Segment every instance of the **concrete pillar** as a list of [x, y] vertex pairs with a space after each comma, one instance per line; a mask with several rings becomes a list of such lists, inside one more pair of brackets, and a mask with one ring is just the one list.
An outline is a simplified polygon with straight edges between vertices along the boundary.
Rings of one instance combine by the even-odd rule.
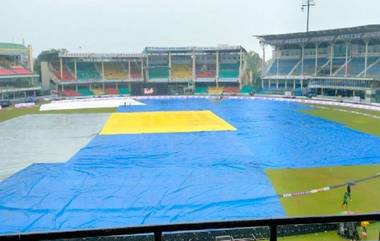
[[128, 81], [131, 81], [131, 62], [132, 61], [128, 60]]
[[219, 51], [216, 51], [216, 85], [218, 88], [219, 84], [219, 72], [220, 68], [219, 63]]
[[315, 45], [315, 69], [314, 73], [315, 71], [314, 75], [316, 76], [318, 72], [318, 55], [319, 47], [317, 42]]
[[104, 67], [104, 63], [102, 60], [101, 65], [102, 79], [103, 81], [105, 78]]
[[280, 48], [276, 47], [276, 55], [275, 53], [276, 57], [276, 68], [277, 66], [276, 73], [277, 77], [279, 74], [279, 49]]
[[60, 78], [62, 81], [63, 77], [63, 62], [61, 57], [60, 59]]
[[303, 44], [301, 47], [301, 76], [305, 75], [304, 74], [304, 50], [305, 46]]
[[276, 82], [276, 89], [280, 88], [279, 87], [279, 79], [277, 79]]
[[334, 44], [331, 44], [330, 47], [330, 75], [331, 77], [333, 73], [332, 72], [333, 65], [334, 51]]
[[194, 51], [192, 54], [192, 78], [193, 84], [192, 82], [193, 87], [195, 87], [196, 73], [196, 56]]
[[170, 51], [168, 54], [168, 64], [169, 74], [168, 72], [169, 78], [167, 79], [172, 80], [172, 57]]
[[368, 46], [369, 42], [367, 39], [365, 42], [365, 64], [364, 77], [367, 77], [367, 73], [368, 61]]
[[345, 77], [347, 77], [348, 73], [348, 53], [349, 49], [349, 45], [348, 41], [345, 45]]
[[75, 78], [77, 81], [77, 61], [78, 60], [74, 59], [74, 72]]
[[295, 91], [296, 87], [296, 80], [294, 78], [293, 83], [293, 88]]
[[243, 51], [244, 50], [240, 49], [240, 58], [239, 73], [239, 85], [241, 88], [242, 84], [242, 80], [241, 80], [243, 73]]

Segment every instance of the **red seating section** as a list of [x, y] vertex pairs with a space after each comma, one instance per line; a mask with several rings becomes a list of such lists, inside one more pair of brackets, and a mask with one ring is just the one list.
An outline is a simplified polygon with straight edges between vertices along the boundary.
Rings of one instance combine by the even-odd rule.
[[131, 74], [131, 78], [134, 79], [141, 79], [142, 77], [141, 76], [141, 72], [133, 72], [132, 70]]
[[60, 65], [56, 63], [52, 64], [52, 65], [54, 69], [53, 72], [56, 77], [62, 81], [74, 81], [75, 79], [75, 77], [70, 71], [66, 65], [63, 65], [62, 74], [62, 79], [61, 76], [60, 69]]
[[70, 97], [80, 96], [80, 94], [76, 91], [71, 89], [67, 89], [63, 91], [63, 96]]
[[62, 73], [62, 77], [61, 79], [61, 75], [60, 71], [53, 71], [56, 77], [62, 81], [73, 81], [75, 80], [75, 76], [68, 71], [64, 68], [63, 69]]
[[25, 68], [21, 66], [11, 66], [13, 67], [9, 68], [0, 67], [0, 75], [27, 75], [32, 74], [32, 72]]
[[108, 95], [118, 95], [118, 90], [114, 88], [106, 88], [105, 92], [107, 96]]
[[20, 74], [24, 75], [31, 74], [31, 72], [27, 69], [21, 66], [14, 66], [13, 65], [12, 70], [15, 74]]
[[236, 94], [240, 92], [240, 91], [239, 87], [224, 87], [224, 93], [232, 94]]
[[196, 75], [197, 78], [215, 78], [216, 74], [216, 72], [214, 71], [200, 71], [202, 72], [197, 72]]

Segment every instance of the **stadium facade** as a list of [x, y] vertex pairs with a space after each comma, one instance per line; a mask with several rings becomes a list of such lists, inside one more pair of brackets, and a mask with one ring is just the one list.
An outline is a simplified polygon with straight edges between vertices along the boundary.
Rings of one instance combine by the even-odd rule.
[[183, 94], [189, 92], [202, 93], [219, 92], [223, 89], [239, 92], [242, 85], [250, 79], [246, 70], [246, 58], [247, 52], [242, 46], [225, 46], [221, 47], [174, 47], [170, 48], [146, 47], [142, 53], [132, 54], [93, 54], [71, 53], [64, 51], [59, 51], [44, 58], [46, 60], [41, 62], [41, 70], [43, 89], [53, 89], [57, 94], [65, 96], [79, 96], [125, 94], [138, 95], [146, 95]]
[[[348, 97], [357, 96], [370, 102], [380, 99], [380, 25], [367, 25], [357, 27], [345, 28], [317, 31], [272, 35], [265, 35], [257, 36], [263, 49], [263, 65], [262, 80], [261, 84], [262, 92], [273, 93], [281, 93], [288, 90], [294, 91], [298, 95], [306, 95], [308, 94], [326, 96], [339, 96]], [[272, 59], [266, 63], [265, 58], [265, 49], [269, 44], [273, 49]]]
[[39, 75], [34, 74], [34, 70], [32, 52], [32, 47], [30, 46], [27, 47], [22, 44], [10, 43], [0, 43], [0, 99], [24, 99], [28, 97], [38, 95], [41, 90], [41, 85], [39, 79]]

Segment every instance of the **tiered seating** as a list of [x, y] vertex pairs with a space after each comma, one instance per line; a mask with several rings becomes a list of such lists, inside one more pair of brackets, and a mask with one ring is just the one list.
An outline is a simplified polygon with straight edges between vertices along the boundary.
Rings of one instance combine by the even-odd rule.
[[13, 66], [11, 67], [13, 72], [16, 74], [24, 75], [31, 74], [31, 72], [27, 69], [22, 66]]
[[236, 94], [240, 92], [240, 91], [239, 87], [224, 87], [224, 93], [229, 94]]
[[216, 65], [214, 64], [197, 64], [196, 67], [196, 78], [215, 78], [216, 76]]
[[221, 95], [223, 93], [224, 89], [223, 87], [208, 87], [208, 94], [211, 95]]
[[[372, 76], [375, 77], [380, 76], [380, 62], [377, 62], [377, 63], [367, 70], [367, 74], [368, 76]], [[377, 57], [370, 57], [372, 58], [368, 58], [368, 66], [376, 62], [379, 58]]]
[[219, 77], [222, 78], [238, 78], [239, 76], [239, 68], [240, 64], [238, 63], [236, 64], [220, 64]]
[[246, 85], [248, 86], [244, 86], [240, 89], [240, 93], [243, 94], [248, 94], [252, 93], [254, 89], [252, 88], [254, 87], [250, 86]]
[[77, 65], [77, 74], [78, 80], [98, 79], [100, 79], [100, 76], [98, 72], [94, 63], [82, 62], [78, 62]]
[[[131, 70], [130, 68], [131, 75], [131, 79], [142, 79], [141, 66], [140, 64], [133, 62], [131, 62]], [[126, 64], [125, 69], [128, 69], [128, 67]]]
[[73, 97], [80, 96], [80, 94], [74, 90], [70, 89], [65, 89], [63, 92], [63, 96], [69, 97]]
[[10, 69], [5, 68], [0, 66], [0, 75], [14, 75], [15, 73]]
[[[315, 58], [305, 58], [304, 61], [304, 74], [307, 75], [311, 75], [315, 74]], [[328, 60], [325, 58], [318, 58], [318, 67], [317, 69], [322, 67]], [[301, 73], [302, 66], [300, 63], [293, 72], [292, 75], [300, 75]]]
[[167, 79], [169, 78], [169, 74], [168, 67], [151, 67], [149, 70], [149, 78], [152, 79]]
[[171, 74], [172, 79], [191, 79], [192, 77], [192, 67], [191, 65], [181, 64], [175, 64], [177, 65], [172, 65]]
[[195, 93], [198, 94], [207, 94], [208, 92], [208, 88], [206, 87], [196, 87], [195, 89]]
[[75, 79], [75, 77], [70, 70], [68, 66], [64, 64], [62, 70], [62, 77], [61, 79], [60, 66], [58, 63], [52, 63], [53, 71], [54, 75], [59, 79], [62, 81], [74, 81]]
[[99, 96], [104, 95], [104, 92], [102, 88], [93, 88], [92, 91], [94, 94], [94, 95]]
[[125, 87], [120, 87], [119, 90], [119, 94], [122, 95], [129, 95], [130, 93], [129, 89]]
[[83, 96], [91, 96], [95, 94], [87, 87], [80, 87], [78, 90], [80, 95]]
[[[299, 59], [280, 59], [279, 62], [278, 66], [279, 66], [278, 70], [278, 74], [281, 75], [288, 75], [294, 67], [299, 61]], [[277, 75], [277, 62], [275, 59], [269, 70], [267, 74], [268, 75]]]
[[118, 95], [119, 94], [118, 90], [114, 88], [109, 87], [105, 89], [105, 93], [108, 95]]
[[125, 70], [122, 64], [118, 63], [104, 63], [104, 75], [105, 79], [112, 80], [124, 80], [128, 79], [128, 71]]
[[4, 67], [5, 66], [0, 66], [0, 75], [27, 75], [32, 74], [32, 72], [22, 66], [12, 66], [8, 68]]

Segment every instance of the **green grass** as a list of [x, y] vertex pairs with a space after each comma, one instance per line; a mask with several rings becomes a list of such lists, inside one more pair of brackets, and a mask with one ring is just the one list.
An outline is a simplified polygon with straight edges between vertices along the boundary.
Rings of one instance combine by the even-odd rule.
[[68, 110], [46, 111], [39, 111], [40, 106], [34, 106], [36, 107], [28, 108], [24, 108], [18, 109], [11, 107], [13, 108], [9, 108], [1, 109], [0, 112], [0, 122], [2, 122], [14, 118], [25, 115], [32, 114], [65, 114], [86, 113], [109, 113], [116, 112], [116, 108], [96, 108], [86, 109]]
[[[353, 180], [373, 175], [380, 172], [380, 165], [369, 165], [365, 166], [354, 166], [332, 167], [301, 169], [268, 169], [266, 172], [270, 179], [277, 193], [283, 193], [305, 191], [316, 188], [344, 183]], [[339, 214], [346, 210], [341, 208], [341, 204], [345, 188], [341, 188], [309, 195], [280, 199], [287, 216], [299, 216], [328, 215]], [[355, 212], [353, 213], [373, 212], [380, 211], [380, 178], [361, 183], [352, 187], [352, 200], [349, 204], [348, 210]], [[334, 232], [320, 233], [281, 238], [278, 240], [297, 241], [303, 241], [326, 240], [332, 241], [337, 240], [343, 240]], [[380, 223], [369, 225], [368, 234], [368, 240], [377, 240], [379, 232]]]
[[[380, 172], [380, 165], [352, 166], [330, 167], [302, 169], [270, 169], [266, 171], [277, 193], [283, 193], [305, 191], [312, 189], [338, 184], [345, 183], [349, 181], [374, 175]], [[281, 198], [281, 202], [288, 216], [323, 215], [334, 214], [338, 214], [344, 210], [340, 208], [345, 188], [340, 188], [332, 190], [304, 196], [285, 198]], [[376, 178], [356, 185], [352, 187], [352, 200], [349, 204], [349, 210], [356, 213], [380, 211], [380, 178]]]
[[323, 106], [320, 108], [321, 106], [314, 105], [315, 108], [307, 110], [302, 110], [303, 113], [307, 114], [324, 119], [336, 122], [341, 124], [349, 128], [369, 134], [374, 135], [380, 137], [380, 119], [374, 118], [370, 116], [364, 116], [364, 115], [340, 111], [342, 110], [359, 112], [365, 114], [367, 114], [380, 117], [380, 112], [376, 111], [365, 110], [357, 109], [353, 109], [342, 107], [337, 107]]

